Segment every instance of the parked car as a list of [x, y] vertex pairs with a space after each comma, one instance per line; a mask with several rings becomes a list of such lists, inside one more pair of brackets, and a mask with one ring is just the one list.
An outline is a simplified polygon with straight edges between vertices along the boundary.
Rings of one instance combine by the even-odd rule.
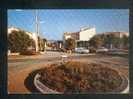
[[96, 53], [103, 53], [108, 52], [108, 49], [103, 47], [99, 48], [96, 50]]
[[75, 52], [77, 53], [81, 53], [82, 54], [87, 53], [85, 54], [89, 53], [89, 50], [81, 47], [82, 48], [75, 48]]

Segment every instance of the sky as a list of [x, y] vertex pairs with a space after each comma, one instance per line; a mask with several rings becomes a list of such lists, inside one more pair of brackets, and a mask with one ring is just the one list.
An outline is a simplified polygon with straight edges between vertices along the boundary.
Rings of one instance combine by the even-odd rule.
[[[96, 28], [96, 32], [97, 34], [105, 32], [113, 32], [117, 31], [124, 32], [129, 32], [129, 10], [127, 9], [45, 9], [43, 10], [36, 10], [38, 11], [39, 23], [39, 28], [40, 32], [39, 35], [44, 38], [46, 38], [49, 40], [62, 40], [64, 31], [65, 32], [76, 32], [80, 30], [80, 28], [85, 27], [94, 27]], [[35, 32], [35, 10], [27, 10], [16, 9], [12, 10], [8, 10], [8, 27], [12, 26], [15, 27], [20, 28], [27, 31], [36, 33]]]

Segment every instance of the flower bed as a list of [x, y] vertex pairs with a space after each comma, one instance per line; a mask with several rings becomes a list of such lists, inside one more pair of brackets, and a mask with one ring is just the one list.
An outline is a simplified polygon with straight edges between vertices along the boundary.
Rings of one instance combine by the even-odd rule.
[[92, 63], [91, 64], [76, 62], [65, 62], [67, 63], [59, 64], [52, 64], [51, 67], [48, 67], [40, 70], [39, 75], [40, 75], [39, 80], [42, 83], [49, 88], [58, 92], [65, 93], [88, 93], [105, 92], [117, 92], [121, 91], [121, 88], [119, 88], [121, 85], [123, 81], [122, 78], [117, 71], [110, 68], [108, 68], [104, 66]]

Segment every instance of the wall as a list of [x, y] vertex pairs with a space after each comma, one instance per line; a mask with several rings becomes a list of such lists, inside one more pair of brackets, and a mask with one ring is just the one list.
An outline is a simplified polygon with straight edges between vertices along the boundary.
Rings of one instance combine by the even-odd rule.
[[89, 28], [85, 30], [81, 30], [79, 36], [79, 40], [83, 41], [87, 41], [91, 39], [96, 33], [96, 29], [94, 28]]

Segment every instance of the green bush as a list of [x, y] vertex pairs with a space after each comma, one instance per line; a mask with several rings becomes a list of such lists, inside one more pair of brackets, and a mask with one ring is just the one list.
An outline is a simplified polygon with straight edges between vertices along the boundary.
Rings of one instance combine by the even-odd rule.
[[26, 32], [21, 30], [17, 31], [11, 31], [13, 32], [9, 34], [8, 37], [8, 47], [11, 51], [12, 52], [22, 52], [22, 53], [28, 49], [30, 47], [36, 48], [35, 47], [35, 43], [33, 39], [31, 38], [30, 37], [27, 33], [26, 35]]

